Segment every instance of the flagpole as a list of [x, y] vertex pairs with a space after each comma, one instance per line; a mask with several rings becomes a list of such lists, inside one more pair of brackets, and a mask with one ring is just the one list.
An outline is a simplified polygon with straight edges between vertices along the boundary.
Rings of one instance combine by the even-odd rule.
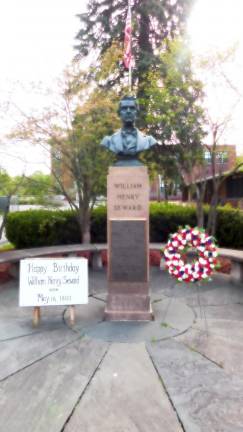
[[132, 66], [130, 63], [129, 70], [129, 78], [128, 76], [129, 80], [129, 91], [131, 94], [132, 90]]
[[[132, 90], [132, 29], [131, 31], [131, 49], [130, 47], [131, 54], [131, 58], [129, 66], [129, 91], [131, 94]], [[128, 0], [128, 7], [130, 11], [131, 21], [131, 30], [132, 28], [132, 23], [131, 6], [131, 0]]]
[[128, 69], [128, 83], [129, 91], [131, 94], [132, 88], [132, 28], [131, 7], [131, 0], [128, 0], [128, 8], [126, 22], [125, 26], [124, 47], [124, 55], [123, 59], [124, 63], [126, 69]]

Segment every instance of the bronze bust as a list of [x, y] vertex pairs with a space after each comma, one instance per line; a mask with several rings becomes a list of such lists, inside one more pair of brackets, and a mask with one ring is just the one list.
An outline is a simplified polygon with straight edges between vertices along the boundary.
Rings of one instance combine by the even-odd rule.
[[136, 157], [138, 153], [149, 149], [157, 143], [155, 139], [151, 136], [147, 136], [137, 129], [134, 125], [139, 109], [138, 104], [135, 98], [131, 96], [124, 96], [120, 102], [118, 112], [123, 124], [122, 128], [112, 135], [104, 137], [101, 143], [102, 146], [115, 153], [118, 157], [118, 165], [135, 165], [140, 164]]

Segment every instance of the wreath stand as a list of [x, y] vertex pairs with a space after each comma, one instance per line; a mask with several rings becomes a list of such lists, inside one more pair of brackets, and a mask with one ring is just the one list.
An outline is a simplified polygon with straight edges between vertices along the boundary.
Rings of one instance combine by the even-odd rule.
[[[178, 282], [195, 283], [197, 287], [197, 295], [200, 312], [200, 317], [202, 321], [204, 318], [206, 336], [208, 336], [208, 326], [205, 309], [201, 303], [200, 292], [201, 283], [204, 281], [209, 281], [212, 274], [217, 264], [217, 248], [213, 237], [207, 235], [204, 229], [194, 228], [187, 226], [170, 236], [169, 240], [164, 250], [165, 263], [170, 275], [175, 278]], [[191, 263], [185, 263], [185, 255], [191, 248], [196, 250], [198, 257]], [[174, 298], [174, 294], [166, 307], [163, 319], [164, 323], [170, 306]]]

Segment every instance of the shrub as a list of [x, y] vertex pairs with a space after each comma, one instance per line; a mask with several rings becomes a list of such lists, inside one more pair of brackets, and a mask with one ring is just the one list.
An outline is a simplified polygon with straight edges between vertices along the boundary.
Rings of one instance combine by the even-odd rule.
[[224, 247], [236, 249], [243, 249], [243, 212], [238, 209], [229, 208], [228, 205], [224, 207], [219, 207], [218, 212], [216, 232], [216, 239], [219, 246]]
[[196, 214], [195, 207], [191, 206], [186, 206], [174, 204], [164, 203], [152, 203], [150, 206], [150, 242], [167, 242], [169, 234], [177, 231], [179, 227], [187, 225], [194, 226], [196, 225]]
[[91, 242], [94, 243], [106, 243], [107, 239], [107, 211], [106, 206], [99, 206], [92, 211], [91, 222]]
[[[6, 225], [6, 233], [8, 240], [12, 242], [16, 248], [22, 248], [37, 247], [64, 244], [73, 244], [81, 242], [81, 235], [79, 226], [74, 212], [70, 210], [28, 210], [26, 211], [13, 212], [9, 214]], [[102, 206], [93, 210], [91, 221], [91, 241], [94, 243], [106, 243], [106, 207]]]
[[[18, 248], [23, 248], [52, 245], [80, 243], [81, 236], [79, 226], [74, 212], [70, 210], [29, 210], [27, 211], [10, 213], [7, 219], [6, 232], [8, 240]], [[150, 207], [150, 242], [161, 243], [167, 242], [169, 234], [177, 231], [179, 227], [187, 225], [196, 226], [196, 211], [194, 206], [189, 206], [161, 203], [152, 203]], [[243, 249], [243, 213], [242, 211], [225, 207], [218, 207], [218, 219], [216, 233], [216, 239], [219, 246], [237, 249]], [[92, 211], [91, 222], [91, 239], [92, 243], [106, 243], [107, 224], [106, 220], [107, 214], [105, 206], [100, 206]], [[207, 220], [208, 207], [205, 207], [205, 216]]]
[[18, 248], [23, 248], [53, 245], [79, 243], [81, 236], [77, 220], [74, 213], [68, 210], [63, 211], [39, 210], [28, 210], [21, 212], [13, 212], [8, 215], [6, 226], [6, 233], [8, 240], [14, 244]]

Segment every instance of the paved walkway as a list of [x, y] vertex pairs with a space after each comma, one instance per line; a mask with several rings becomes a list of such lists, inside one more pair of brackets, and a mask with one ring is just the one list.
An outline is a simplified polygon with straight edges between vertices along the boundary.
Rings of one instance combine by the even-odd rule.
[[175, 284], [165, 273], [154, 267], [151, 277], [151, 288], [155, 321], [150, 323], [111, 323], [102, 321], [106, 291], [106, 276], [103, 271], [90, 273], [90, 300], [88, 305], [77, 307], [77, 317], [75, 327], [69, 328], [68, 311], [61, 307], [43, 308], [43, 316], [39, 328], [33, 330], [31, 320], [31, 308], [18, 308], [18, 289], [16, 281], [0, 285], [0, 432], [77, 432], [237, 432], [243, 429], [243, 287], [229, 284], [226, 277], [218, 275], [214, 281], [199, 288], [193, 285]]

